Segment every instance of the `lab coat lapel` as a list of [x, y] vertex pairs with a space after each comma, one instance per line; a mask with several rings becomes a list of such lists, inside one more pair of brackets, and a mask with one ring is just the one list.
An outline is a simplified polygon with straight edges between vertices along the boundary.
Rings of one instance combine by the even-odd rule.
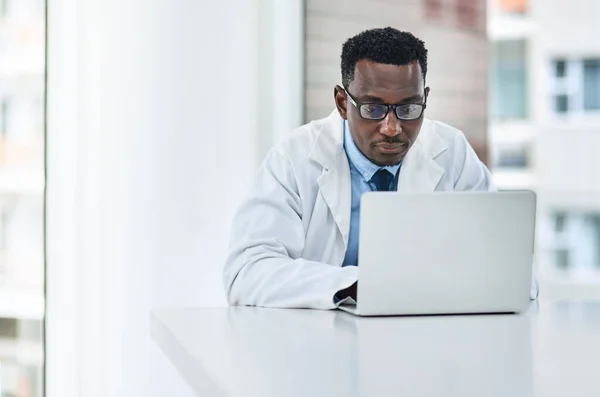
[[420, 134], [413, 146], [405, 157], [398, 178], [398, 192], [430, 192], [434, 191], [445, 173], [444, 168], [435, 161], [435, 157], [449, 149], [441, 138], [437, 135], [431, 122], [426, 119], [423, 124]]
[[310, 158], [323, 166], [323, 173], [317, 180], [320, 191], [342, 236], [345, 246], [347, 246], [350, 226], [351, 196], [351, 181], [349, 163], [343, 147], [343, 121], [336, 109], [325, 121], [320, 127], [315, 145], [310, 154]]

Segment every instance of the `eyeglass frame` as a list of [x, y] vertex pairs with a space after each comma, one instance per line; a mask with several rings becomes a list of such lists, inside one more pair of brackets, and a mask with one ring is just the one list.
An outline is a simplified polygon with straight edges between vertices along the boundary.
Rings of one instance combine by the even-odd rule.
[[[395, 115], [399, 120], [406, 121], [412, 121], [417, 120], [421, 118], [427, 106], [426, 99], [424, 103], [413, 103], [393, 104], [375, 103], [371, 102], [367, 103], [363, 103], [359, 102], [351, 95], [346, 87], [343, 87], [344, 92], [345, 92], [352, 103], [358, 110], [359, 115], [362, 119], [370, 121], [379, 121], [383, 120], [388, 116], [390, 109], [393, 109]], [[375, 105], [386, 106], [387, 110], [382, 118], [370, 119], [372, 118], [367, 118], [362, 115], [361, 107], [365, 105]], [[396, 111], [398, 107], [406, 106], [407, 105], [417, 105], [421, 106], [421, 111], [418, 117], [408, 119], [399, 117]]]

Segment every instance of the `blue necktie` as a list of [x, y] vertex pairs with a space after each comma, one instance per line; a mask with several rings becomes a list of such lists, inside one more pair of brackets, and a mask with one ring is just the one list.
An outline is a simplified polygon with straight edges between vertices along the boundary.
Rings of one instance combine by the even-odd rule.
[[391, 191], [391, 184], [394, 178], [393, 174], [387, 170], [382, 168], [377, 171], [370, 180], [375, 184], [377, 191]]

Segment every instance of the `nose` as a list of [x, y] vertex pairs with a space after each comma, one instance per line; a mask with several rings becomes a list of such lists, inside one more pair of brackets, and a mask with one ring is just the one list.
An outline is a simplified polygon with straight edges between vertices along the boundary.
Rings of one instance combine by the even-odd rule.
[[397, 117], [393, 109], [391, 109], [387, 115], [382, 121], [382, 124], [380, 129], [380, 133], [389, 137], [394, 137], [398, 135], [402, 132], [402, 123]]

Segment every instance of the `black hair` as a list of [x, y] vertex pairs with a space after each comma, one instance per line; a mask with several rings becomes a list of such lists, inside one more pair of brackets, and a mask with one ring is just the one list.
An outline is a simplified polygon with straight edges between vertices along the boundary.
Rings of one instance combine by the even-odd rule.
[[425, 80], [427, 71], [427, 50], [424, 42], [413, 35], [412, 33], [398, 30], [391, 27], [372, 29], [364, 31], [349, 39], [343, 44], [341, 58], [341, 65], [342, 83], [346, 88], [353, 79], [356, 63], [361, 60], [366, 59], [378, 63], [401, 66], [416, 61], [420, 64], [424, 80]]

